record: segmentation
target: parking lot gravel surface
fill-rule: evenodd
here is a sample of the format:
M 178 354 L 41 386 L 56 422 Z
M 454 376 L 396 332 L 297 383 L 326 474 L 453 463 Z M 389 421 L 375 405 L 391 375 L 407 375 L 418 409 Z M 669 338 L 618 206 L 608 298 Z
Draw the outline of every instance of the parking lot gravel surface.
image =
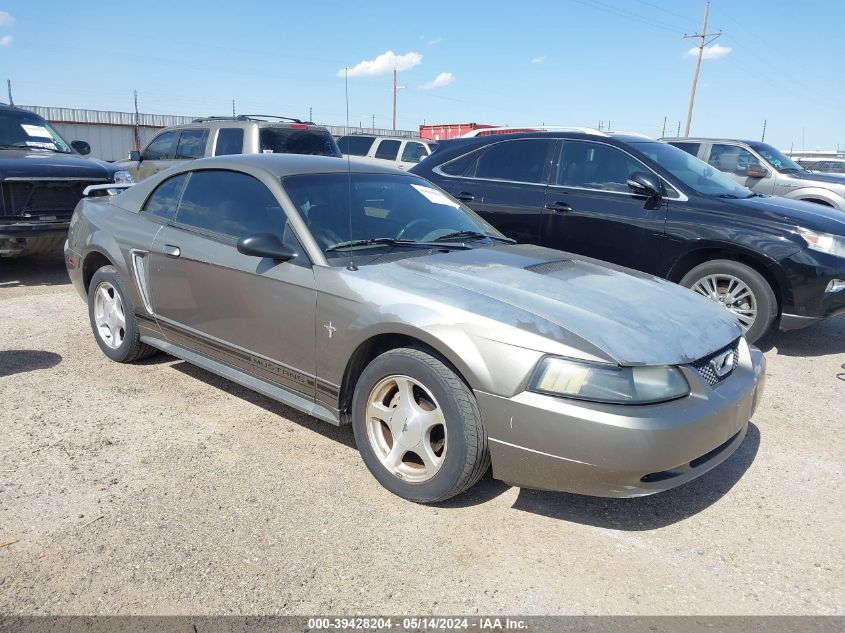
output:
M 0 261 L 0 613 L 11 614 L 684 614 L 842 614 L 845 601 L 842 537 L 845 514 L 843 475 L 845 403 L 845 317 L 800 331 L 776 334 L 761 343 L 769 361 L 767 391 L 742 447 L 719 468 L 687 485 L 646 499 L 612 500 L 517 489 L 486 477 L 472 492 L 432 508 L 402 501 L 379 486 L 359 459 L 350 427 L 332 427 L 163 353 L 134 366 L 110 362 L 99 350 L 89 328 L 86 306 L 68 283 L 60 256 Z

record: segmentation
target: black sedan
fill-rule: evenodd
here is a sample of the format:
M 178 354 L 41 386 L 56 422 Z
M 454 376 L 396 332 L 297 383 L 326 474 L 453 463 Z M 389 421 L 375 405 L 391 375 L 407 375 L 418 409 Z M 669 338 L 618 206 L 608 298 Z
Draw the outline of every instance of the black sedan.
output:
M 498 135 L 442 143 L 439 150 L 410 171 L 429 179 L 473 209 L 511 238 L 601 259 L 676 281 L 724 306 L 734 314 L 751 342 L 777 325 L 783 330 L 799 328 L 845 311 L 845 213 L 810 203 L 757 195 L 681 149 L 640 136 L 581 130 Z

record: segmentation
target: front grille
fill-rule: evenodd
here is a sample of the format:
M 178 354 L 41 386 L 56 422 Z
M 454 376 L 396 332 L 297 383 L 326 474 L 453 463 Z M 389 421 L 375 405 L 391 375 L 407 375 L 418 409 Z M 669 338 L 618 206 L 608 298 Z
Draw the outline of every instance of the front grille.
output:
M 29 217 L 37 220 L 42 216 L 55 216 L 59 218 L 66 218 L 70 216 L 79 200 L 83 197 L 83 190 L 89 185 L 106 183 L 106 180 L 81 180 L 65 181 L 33 180 L 31 181 L 7 181 L 0 183 L 2 191 L 2 215 L 8 217 Z
M 691 363 L 691 365 L 704 379 L 711 387 L 715 387 L 729 377 L 737 367 L 739 352 L 739 341 L 735 341 L 734 343 L 708 356 Z M 727 357 L 723 355 L 731 354 Z

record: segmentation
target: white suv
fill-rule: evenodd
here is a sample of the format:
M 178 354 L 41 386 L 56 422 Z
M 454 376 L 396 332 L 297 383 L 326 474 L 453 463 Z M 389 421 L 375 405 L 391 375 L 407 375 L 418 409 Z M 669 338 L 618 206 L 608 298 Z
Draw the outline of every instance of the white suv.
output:
M 340 137 L 338 141 L 339 150 L 345 155 L 356 156 L 368 162 L 381 163 L 388 163 L 400 169 L 407 169 L 420 162 L 435 150 L 437 143 L 421 139 L 412 139 L 397 137 L 379 136 L 360 134 L 353 134 Z

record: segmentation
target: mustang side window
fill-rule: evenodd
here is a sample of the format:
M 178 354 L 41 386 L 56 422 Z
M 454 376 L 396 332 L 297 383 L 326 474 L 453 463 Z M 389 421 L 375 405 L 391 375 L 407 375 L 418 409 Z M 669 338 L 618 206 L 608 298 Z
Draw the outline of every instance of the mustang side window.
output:
M 179 204 L 176 216 L 176 223 L 238 239 L 243 237 L 260 233 L 270 233 L 282 237 L 284 228 L 284 213 L 275 197 L 263 183 L 249 175 L 223 170 L 204 170 L 192 172 Z
M 187 174 L 180 174 L 166 180 L 156 188 L 147 200 L 141 212 L 150 214 L 168 221 L 173 220 L 182 191 L 187 180 Z

